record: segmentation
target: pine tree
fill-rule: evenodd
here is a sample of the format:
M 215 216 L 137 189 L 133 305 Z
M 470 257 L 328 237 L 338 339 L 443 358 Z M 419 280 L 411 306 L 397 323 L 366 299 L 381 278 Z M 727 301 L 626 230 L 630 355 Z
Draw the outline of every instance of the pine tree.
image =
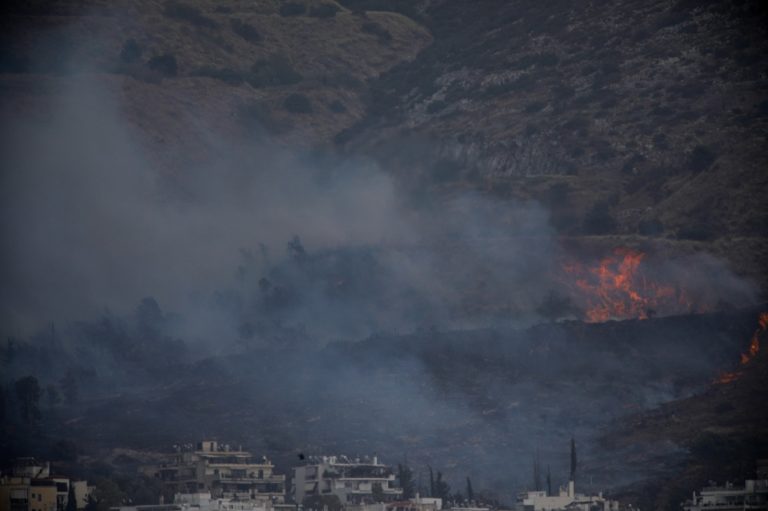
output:
M 403 491 L 402 495 L 403 499 L 409 499 L 415 497 L 415 489 L 412 470 L 405 464 L 398 464 L 398 479 L 400 487 Z
M 14 384 L 19 403 L 22 419 L 28 424 L 40 418 L 39 402 L 41 395 L 41 390 L 37 379 L 33 376 L 28 376 L 17 380 Z
M 538 451 L 533 463 L 533 487 L 534 491 L 540 491 L 542 486 L 541 479 L 540 463 L 539 462 Z
M 77 504 L 75 488 L 73 482 L 74 481 L 70 481 L 69 488 L 69 492 L 67 500 L 66 511 L 77 511 Z
M 576 472 L 577 468 L 577 459 L 575 439 L 573 436 L 571 439 L 571 447 L 570 480 L 575 481 Z

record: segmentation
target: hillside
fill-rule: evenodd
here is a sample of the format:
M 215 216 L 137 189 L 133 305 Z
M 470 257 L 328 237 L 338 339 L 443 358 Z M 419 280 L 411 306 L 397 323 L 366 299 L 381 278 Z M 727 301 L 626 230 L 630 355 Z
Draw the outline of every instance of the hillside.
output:
M 723 3 L 678 1 L 587 3 L 567 2 L 485 1 L 481 7 L 452 2 L 432 2 L 423 14 L 435 42 L 412 61 L 398 66 L 373 84 L 375 91 L 367 119 L 336 139 L 350 151 L 372 152 L 417 189 L 437 183 L 450 194 L 468 187 L 506 198 L 533 197 L 547 205 L 557 231 L 571 235 L 634 235 L 721 244 L 738 268 L 764 281 L 768 208 L 759 191 L 768 185 L 766 145 L 768 93 L 765 71 L 768 57 L 765 6 L 758 2 Z
M 243 143 L 269 135 L 285 146 L 306 148 L 329 143 L 336 133 L 363 118 L 366 83 L 394 65 L 414 57 L 430 40 L 429 32 L 407 17 L 391 12 L 354 13 L 332 1 L 299 3 L 293 10 L 275 1 L 185 2 L 145 0 L 119 3 L 95 0 L 76 2 L 15 2 L 5 7 L 0 68 L 1 112 L 6 119 L 44 112 L 69 87 L 79 87 L 85 77 L 117 98 L 121 112 L 150 151 L 160 172 L 178 177 L 182 186 L 185 172 L 221 159 L 221 140 Z

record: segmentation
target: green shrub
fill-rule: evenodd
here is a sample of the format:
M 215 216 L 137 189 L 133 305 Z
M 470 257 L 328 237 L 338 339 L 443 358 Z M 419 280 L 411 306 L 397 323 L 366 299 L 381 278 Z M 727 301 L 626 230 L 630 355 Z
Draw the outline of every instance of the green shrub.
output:
M 230 22 L 231 27 L 234 32 L 242 38 L 247 41 L 254 44 L 259 43 L 262 39 L 261 35 L 254 26 L 238 19 L 232 19 Z
M 317 5 L 311 8 L 308 14 L 309 16 L 317 18 L 330 18 L 334 17 L 340 9 L 337 5 L 329 3 L 322 3 L 324 4 Z
M 439 112 L 445 109 L 447 105 L 446 101 L 440 100 L 433 101 L 427 106 L 426 111 L 429 114 L 434 114 Z
M 286 17 L 290 17 L 303 15 L 306 11 L 306 7 L 304 4 L 295 2 L 288 2 L 280 6 L 279 13 L 280 15 Z
M 687 165 L 688 169 L 695 173 L 699 173 L 709 168 L 717 158 L 716 152 L 710 148 L 698 144 L 688 156 Z
M 329 106 L 329 108 L 332 112 L 337 113 L 343 113 L 347 111 L 347 109 L 345 105 L 339 100 L 334 100 Z
M 540 111 L 546 106 L 546 102 L 536 101 L 535 101 L 530 103 L 525 106 L 524 111 L 527 113 L 535 113 Z
M 261 133 L 276 134 L 282 133 L 289 129 L 290 125 L 275 119 L 269 110 L 262 103 L 249 103 L 239 108 L 237 112 L 237 119 L 246 131 L 252 132 L 257 134 Z
M 584 217 L 583 228 L 585 234 L 601 235 L 613 233 L 617 227 L 617 222 L 611 214 L 608 201 L 597 201 Z
M 176 57 L 171 54 L 165 54 L 153 57 L 147 62 L 147 67 L 152 71 L 164 77 L 173 77 L 178 74 Z
M 234 69 L 224 68 L 202 67 L 193 74 L 197 76 L 207 77 L 219 80 L 231 85 L 238 85 L 244 82 L 247 76 L 241 71 Z
M 373 21 L 369 21 L 362 24 L 362 31 L 369 34 L 374 35 L 378 38 L 379 42 L 384 43 L 391 41 L 392 37 L 391 33 L 379 24 Z
M 652 219 L 642 220 L 639 222 L 638 229 L 639 234 L 646 236 L 651 236 L 655 237 L 663 234 L 664 230 L 663 223 L 658 219 L 654 218 Z
M 299 114 L 307 114 L 313 111 L 310 99 L 305 95 L 298 93 L 293 93 L 286 97 L 283 103 L 284 108 L 289 112 Z
M 217 26 L 214 20 L 203 15 L 198 8 L 175 1 L 170 1 L 165 4 L 163 15 L 170 18 L 189 22 L 198 27 L 211 29 Z
M 682 239 L 698 241 L 706 241 L 712 239 L 714 236 L 712 227 L 703 223 L 697 223 L 695 224 L 682 227 L 677 230 L 677 238 Z
M 291 65 L 285 57 L 278 55 L 274 55 L 267 59 L 258 61 L 252 66 L 248 81 L 254 88 L 263 87 L 292 85 L 300 82 L 303 78 Z
M 128 64 L 133 63 L 137 61 L 141 58 L 143 50 L 135 40 L 136 39 L 128 39 L 123 45 L 120 55 L 120 59 L 122 63 Z

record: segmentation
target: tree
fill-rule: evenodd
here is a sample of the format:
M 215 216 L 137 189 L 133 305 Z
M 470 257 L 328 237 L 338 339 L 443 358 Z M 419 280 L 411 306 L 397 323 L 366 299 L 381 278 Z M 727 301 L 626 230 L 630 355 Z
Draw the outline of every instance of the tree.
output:
M 66 511 L 77 511 L 77 501 L 76 496 L 75 487 L 72 481 L 70 481 L 68 499 L 67 497 Z
M 6 399 L 5 388 L 2 386 L 0 386 L 0 424 L 4 422 L 6 418 L 6 412 L 7 414 L 6 405 Z
M 606 201 L 600 201 L 595 203 L 585 216 L 583 228 L 585 233 L 597 235 L 609 234 L 615 231 L 617 227 L 616 221 L 611 214 L 610 209 L 610 204 Z
M 577 457 L 575 439 L 573 436 L 571 439 L 571 451 L 570 458 L 571 456 L 570 467 L 570 480 L 575 482 L 575 478 L 577 467 Z
M 441 498 L 443 502 L 447 502 L 450 498 L 450 485 L 442 479 L 442 473 L 438 470 L 436 479 L 434 485 L 435 489 L 436 497 Z
M 536 456 L 533 463 L 533 487 L 534 491 L 540 491 L 542 486 L 541 479 L 541 475 L 539 457 L 537 452 Z
M 377 503 L 383 502 L 385 499 L 385 495 L 381 483 L 373 483 L 372 490 L 372 499 Z
M 301 262 L 305 260 L 307 255 L 302 243 L 299 237 L 295 235 L 292 240 L 288 242 L 287 247 L 288 254 L 295 260 L 298 262 Z
M 15 381 L 15 387 L 16 393 L 19 400 L 19 404 L 22 417 L 25 423 L 31 423 L 40 418 L 39 402 L 41 395 L 41 390 L 37 379 L 33 376 L 28 376 Z
M 46 395 L 47 401 L 49 408 L 54 408 L 61 402 L 61 398 L 58 391 L 54 385 L 50 384 L 46 386 Z
M 108 511 L 110 507 L 114 507 L 122 505 L 126 499 L 126 495 L 114 481 L 106 478 L 102 478 L 96 481 L 96 487 L 89 497 L 88 502 L 84 511 Z
M 342 511 L 342 505 L 340 499 L 335 495 L 312 495 L 304 498 L 302 504 L 305 510 L 320 511 L 326 510 L 329 511 Z
M 78 396 L 78 387 L 77 380 L 72 370 L 69 370 L 63 378 L 59 382 L 61 387 L 67 404 L 71 405 L 77 402 Z
M 398 464 L 398 479 L 400 488 L 403 490 L 402 496 L 405 500 L 415 497 L 415 487 L 412 470 L 406 464 Z
M 471 481 L 469 477 L 467 476 L 466 480 L 467 488 L 466 487 L 467 495 L 467 500 L 470 501 L 470 502 L 474 500 L 474 494 Z

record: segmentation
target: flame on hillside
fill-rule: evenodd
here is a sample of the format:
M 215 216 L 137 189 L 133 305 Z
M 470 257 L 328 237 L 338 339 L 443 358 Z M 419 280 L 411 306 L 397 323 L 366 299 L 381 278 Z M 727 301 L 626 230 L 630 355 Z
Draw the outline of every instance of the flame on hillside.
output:
M 757 356 L 760 350 L 760 336 L 768 330 L 768 312 L 762 312 L 758 318 L 758 327 L 752 336 L 747 352 L 740 355 L 740 361 L 742 365 L 747 365 Z M 735 371 L 733 372 L 723 372 L 715 381 L 715 383 L 724 384 L 730 383 L 736 380 L 742 375 L 742 371 Z
M 585 304 L 584 318 L 589 322 L 601 322 L 613 319 L 646 319 L 653 316 L 659 311 L 678 313 L 686 313 L 695 311 L 693 305 L 681 288 L 673 284 L 659 282 L 650 276 L 643 263 L 647 254 L 628 248 L 616 248 L 612 254 L 602 259 L 594 266 L 588 266 L 577 263 L 567 263 L 563 265 L 563 270 L 569 278 L 571 290 L 579 302 Z

